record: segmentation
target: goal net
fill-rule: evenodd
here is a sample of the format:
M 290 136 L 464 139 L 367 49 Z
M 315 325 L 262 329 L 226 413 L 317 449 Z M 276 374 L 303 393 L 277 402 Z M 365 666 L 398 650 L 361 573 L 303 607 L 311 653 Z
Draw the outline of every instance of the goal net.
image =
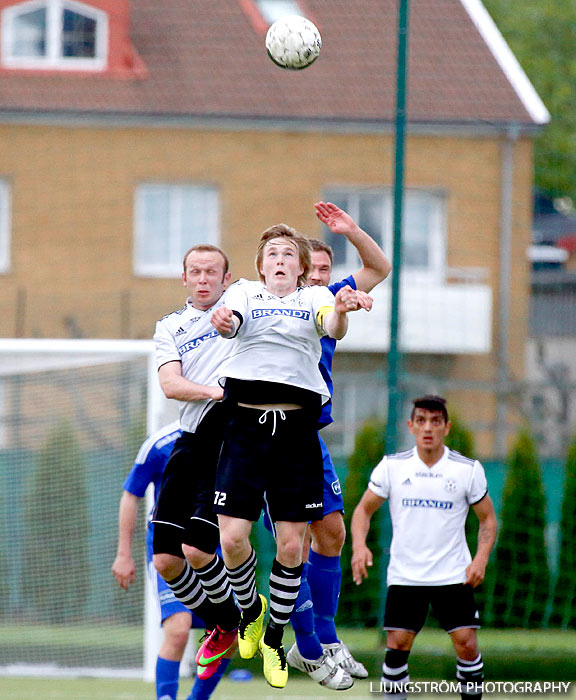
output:
M 145 529 L 146 509 L 142 503 L 133 552 L 137 567 L 137 580 L 128 593 L 120 589 L 110 570 L 116 553 L 118 509 L 123 481 L 145 436 L 176 417 L 174 404 L 165 400 L 159 388 L 151 341 L 31 340 L 0 340 L 0 577 L 3 594 L 0 598 L 0 664 L 4 673 L 38 673 L 142 676 L 143 669 L 153 663 L 159 636 L 158 620 L 150 605 L 146 606 Z M 148 634 L 144 630 L 143 619 L 147 618 Z

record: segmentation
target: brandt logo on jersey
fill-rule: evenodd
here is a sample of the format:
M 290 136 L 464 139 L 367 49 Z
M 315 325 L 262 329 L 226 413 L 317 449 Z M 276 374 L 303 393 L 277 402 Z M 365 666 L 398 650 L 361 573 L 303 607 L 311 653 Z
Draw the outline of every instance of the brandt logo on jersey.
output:
M 214 338 L 218 336 L 218 332 L 214 330 L 189 342 L 178 348 L 179 355 L 181 356 L 185 354 L 191 350 L 198 348 L 201 344 L 210 339 Z
M 254 319 L 277 316 L 286 316 L 308 321 L 310 318 L 310 312 L 305 310 L 285 308 L 287 309 L 256 309 L 252 310 L 252 318 Z
M 451 510 L 453 507 L 453 502 L 449 501 L 440 501 L 433 499 L 410 498 L 402 499 L 402 505 L 407 507 L 426 508 L 445 510 Z

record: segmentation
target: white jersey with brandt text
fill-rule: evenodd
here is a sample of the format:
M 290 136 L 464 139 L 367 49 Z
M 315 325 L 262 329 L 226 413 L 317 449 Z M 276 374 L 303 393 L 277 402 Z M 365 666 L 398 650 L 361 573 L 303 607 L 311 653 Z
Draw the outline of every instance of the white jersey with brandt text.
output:
M 210 321 L 213 310 L 224 304 L 224 296 L 212 307 L 206 311 L 196 309 L 188 300 L 184 308 L 166 316 L 157 322 L 154 337 L 157 364 L 158 368 L 170 361 L 180 361 L 182 365 L 182 376 L 195 383 L 210 386 L 218 386 L 219 368 L 231 351 L 234 343 L 221 337 L 212 325 Z M 184 431 L 194 432 L 206 412 L 215 402 L 209 398 L 196 401 L 179 401 L 181 426 Z
M 240 314 L 242 318 L 234 349 L 229 359 L 223 366 L 220 373 L 221 384 L 225 384 L 225 378 L 281 383 L 305 389 L 321 395 L 323 404 L 330 399 L 330 394 L 318 366 L 321 355 L 320 337 L 325 334 L 317 322 L 317 312 L 324 307 L 334 307 L 334 296 L 325 286 L 303 287 L 284 297 L 278 297 L 270 293 L 261 282 L 247 282 L 230 288 L 226 298 L 226 306 Z
M 405 452 L 385 456 L 371 474 L 369 489 L 378 496 L 388 500 L 393 529 L 393 533 L 387 579 L 388 585 L 446 585 L 462 583 L 466 580 L 465 570 L 472 560 L 465 536 L 465 523 L 469 507 L 478 502 L 487 494 L 487 484 L 484 470 L 481 464 L 445 447 L 441 459 L 430 468 L 419 457 L 416 447 Z

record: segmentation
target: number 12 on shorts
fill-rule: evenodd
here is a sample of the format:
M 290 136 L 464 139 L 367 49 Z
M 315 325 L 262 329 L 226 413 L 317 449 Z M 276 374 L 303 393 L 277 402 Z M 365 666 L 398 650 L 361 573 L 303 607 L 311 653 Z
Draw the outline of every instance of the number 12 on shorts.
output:
M 225 505 L 226 498 L 226 494 L 225 492 L 215 491 L 214 505 Z

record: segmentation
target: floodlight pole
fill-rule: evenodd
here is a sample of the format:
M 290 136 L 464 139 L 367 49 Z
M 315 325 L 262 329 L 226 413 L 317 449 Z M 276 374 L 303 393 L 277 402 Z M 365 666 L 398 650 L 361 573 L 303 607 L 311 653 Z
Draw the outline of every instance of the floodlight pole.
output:
M 388 356 L 388 410 L 386 430 L 386 453 L 392 453 L 398 450 L 398 426 L 401 403 L 401 394 L 399 383 L 401 368 L 401 353 L 399 348 L 400 274 L 402 263 L 402 219 L 403 213 L 406 106 L 408 29 L 409 13 L 409 0 L 399 0 L 398 39 L 395 133 L 395 165 L 393 227 L 393 246 L 391 288 L 390 341 Z
M 402 403 L 399 383 L 402 356 L 399 347 L 400 275 L 402 260 L 402 221 L 404 193 L 405 130 L 406 118 L 407 56 L 408 40 L 409 0 L 399 0 L 399 6 L 397 40 L 397 78 L 396 93 L 394 191 L 393 226 L 393 244 L 391 290 L 390 339 L 388 355 L 388 409 L 386 425 L 385 445 L 387 454 L 397 452 L 399 434 L 398 427 L 400 410 Z M 379 618 L 382 623 L 384 619 L 385 597 L 380 595 Z M 382 557 L 380 577 L 383 584 L 386 580 L 386 558 Z M 385 551 L 387 545 L 381 532 L 381 551 Z M 386 641 L 383 635 L 382 642 Z

